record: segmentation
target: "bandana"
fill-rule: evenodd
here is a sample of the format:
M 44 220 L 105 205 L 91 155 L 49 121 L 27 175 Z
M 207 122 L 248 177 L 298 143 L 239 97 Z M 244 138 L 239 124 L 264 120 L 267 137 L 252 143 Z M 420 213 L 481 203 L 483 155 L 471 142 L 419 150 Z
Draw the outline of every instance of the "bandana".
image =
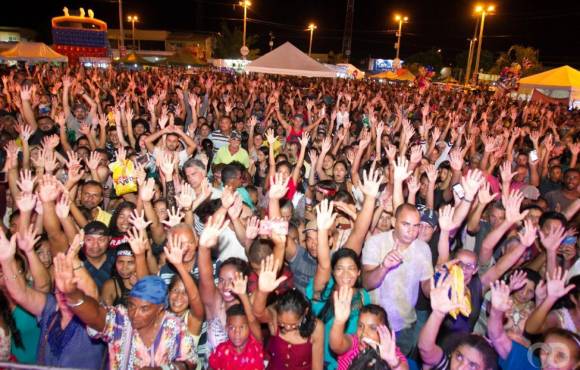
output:
M 133 287 L 129 293 L 128 297 L 138 298 L 144 300 L 153 304 L 162 304 L 167 307 L 167 288 L 165 283 L 160 277 L 156 276 L 146 276 L 138 281 Z

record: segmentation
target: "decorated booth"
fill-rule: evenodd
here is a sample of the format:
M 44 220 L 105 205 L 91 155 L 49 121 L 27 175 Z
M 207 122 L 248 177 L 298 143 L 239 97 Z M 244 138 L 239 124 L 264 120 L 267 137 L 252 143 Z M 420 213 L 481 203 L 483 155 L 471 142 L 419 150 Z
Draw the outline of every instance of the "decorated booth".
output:
M 80 7 L 78 15 L 70 15 L 67 7 L 63 9 L 65 15 L 52 18 L 52 30 L 53 46 L 56 51 L 68 57 L 71 64 L 76 64 L 80 62 L 81 58 L 97 58 L 102 62 L 105 58 L 109 58 L 109 47 L 107 37 L 107 25 L 104 21 L 94 18 L 94 13 L 90 8 L 86 15 L 84 9 Z

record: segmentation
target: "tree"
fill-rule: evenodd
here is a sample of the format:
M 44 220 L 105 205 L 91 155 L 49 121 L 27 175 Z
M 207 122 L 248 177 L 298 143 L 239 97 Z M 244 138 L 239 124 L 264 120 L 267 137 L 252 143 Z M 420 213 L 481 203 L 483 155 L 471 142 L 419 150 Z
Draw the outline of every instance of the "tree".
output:
M 500 73 L 504 67 L 511 67 L 515 62 L 521 66 L 521 76 L 525 76 L 537 73 L 543 70 L 542 64 L 538 61 L 538 52 L 535 48 L 518 45 L 513 45 L 507 52 L 503 52 L 496 61 L 492 71 L 495 73 Z
M 479 68 L 485 72 L 490 70 L 494 65 L 495 61 L 494 58 L 493 53 L 487 50 L 483 50 L 481 51 Z M 469 50 L 465 50 L 455 56 L 455 67 L 465 70 L 467 65 Z M 472 63 L 471 68 L 472 70 L 475 66 L 476 51 L 475 50 Z
M 241 57 L 240 52 L 242 45 L 243 32 L 238 28 L 234 28 L 232 32 L 224 21 L 221 25 L 221 30 L 217 37 L 214 49 L 214 55 L 216 58 L 229 59 L 238 59 Z M 251 48 L 258 42 L 258 35 L 247 35 L 246 40 L 246 46 L 251 49 L 246 59 L 255 59 L 260 50 Z
M 441 69 L 443 65 L 442 55 L 435 49 L 430 49 L 430 50 L 417 53 L 411 55 L 404 60 L 405 64 L 408 65 L 416 63 L 425 66 L 431 66 L 437 71 Z

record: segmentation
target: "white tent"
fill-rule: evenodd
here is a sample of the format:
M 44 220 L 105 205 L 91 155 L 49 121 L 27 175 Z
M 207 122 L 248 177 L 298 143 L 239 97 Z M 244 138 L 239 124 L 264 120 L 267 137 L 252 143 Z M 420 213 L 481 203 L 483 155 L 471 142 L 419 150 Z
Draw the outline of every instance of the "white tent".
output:
M 250 63 L 246 67 L 246 72 L 256 72 L 270 74 L 288 75 L 310 77 L 336 77 L 336 72 L 319 63 L 301 51 L 288 41 L 277 48 Z

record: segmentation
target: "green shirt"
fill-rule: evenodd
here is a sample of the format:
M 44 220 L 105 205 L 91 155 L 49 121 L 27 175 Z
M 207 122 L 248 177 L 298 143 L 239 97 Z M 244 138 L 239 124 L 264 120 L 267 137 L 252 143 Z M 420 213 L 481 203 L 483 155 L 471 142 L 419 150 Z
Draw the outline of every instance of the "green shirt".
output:
M 15 356 L 19 363 L 32 364 L 36 363 L 37 359 L 37 352 L 40 335 L 40 330 L 36 318 L 31 314 L 23 309 L 19 306 L 16 306 L 12 312 L 12 316 L 15 322 L 16 326 L 20 333 L 24 347 L 25 348 L 17 347 L 14 341 L 14 337 L 12 337 L 11 348 L 11 353 Z
M 245 149 L 241 148 L 234 154 L 232 155 L 228 149 L 229 145 L 225 145 L 219 149 L 216 154 L 213 161 L 214 164 L 227 164 L 231 163 L 235 161 L 240 162 L 245 168 L 249 168 L 249 157 L 248 153 Z

